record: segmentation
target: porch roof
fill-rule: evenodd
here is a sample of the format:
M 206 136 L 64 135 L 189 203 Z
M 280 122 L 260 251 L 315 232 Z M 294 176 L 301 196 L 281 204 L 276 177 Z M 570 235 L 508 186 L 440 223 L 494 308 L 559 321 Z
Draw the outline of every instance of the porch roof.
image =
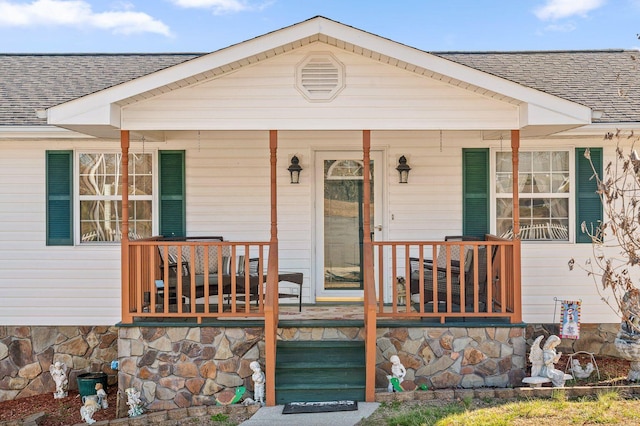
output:
M 342 24 L 322 17 L 316 17 L 302 22 L 189 61 L 65 103 L 48 110 L 48 123 L 97 136 L 116 136 L 122 120 L 122 107 L 140 101 L 210 79 L 268 59 L 314 42 L 319 42 L 361 55 L 372 60 L 393 65 L 425 77 L 434 78 L 440 81 L 486 97 L 518 106 L 518 121 L 525 134 L 536 127 L 544 130 L 533 130 L 531 134 L 547 134 L 582 126 L 591 122 L 591 110 L 587 107 L 442 58 Z M 379 121 L 373 118 L 368 128 L 377 130 Z M 464 125 L 456 129 L 465 130 Z
M 81 125 L 93 125 L 88 116 L 76 116 L 80 107 L 90 108 L 107 131 L 118 128 L 117 111 L 119 105 L 191 82 L 229 66 L 241 66 L 267 58 L 268 51 L 274 54 L 316 40 L 331 43 L 380 61 L 385 61 L 415 72 L 431 72 L 433 76 L 446 76 L 451 84 L 464 84 L 467 90 L 477 90 L 482 83 L 489 96 L 500 96 L 507 102 L 526 102 L 527 94 L 555 107 L 555 113 L 573 112 L 581 115 L 583 123 L 587 120 L 588 107 L 603 113 L 593 118 L 593 123 L 640 123 L 640 77 L 635 70 L 634 51 L 616 50 L 594 51 L 534 52 L 423 52 L 321 17 L 317 17 L 290 27 L 205 55 L 198 53 L 168 54 L 10 54 L 0 55 L 0 71 L 3 76 L 2 96 L 7 101 L 0 105 L 0 132 L 6 134 L 8 130 L 18 134 L 21 128 L 47 126 L 47 120 L 35 112 L 59 104 L 51 110 L 62 117 L 78 131 L 96 131 Z

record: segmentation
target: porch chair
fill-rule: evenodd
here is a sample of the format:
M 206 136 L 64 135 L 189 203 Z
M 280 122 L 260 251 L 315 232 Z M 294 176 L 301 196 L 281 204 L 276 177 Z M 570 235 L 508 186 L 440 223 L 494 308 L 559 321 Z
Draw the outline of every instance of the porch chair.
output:
M 478 287 L 475 283 L 473 247 L 469 246 L 464 248 L 464 271 L 460 267 L 460 246 L 451 246 L 450 251 L 450 260 L 449 273 L 451 277 L 452 311 L 460 311 L 460 305 L 464 303 L 466 312 L 473 309 L 474 297 L 477 286 L 479 295 L 479 308 L 482 312 L 486 308 L 486 293 L 487 277 L 486 246 L 478 246 Z M 447 299 L 447 269 L 446 247 L 442 246 L 438 252 L 435 265 L 432 260 L 424 260 L 422 267 L 424 271 L 424 297 L 425 311 L 433 311 L 434 268 L 436 272 L 437 298 L 439 305 L 439 310 L 444 310 Z M 410 257 L 411 297 L 412 302 L 419 304 L 420 270 L 419 258 Z M 478 238 L 467 236 L 447 236 L 444 241 L 482 241 Z M 461 273 L 464 277 L 465 289 L 465 301 L 461 300 Z

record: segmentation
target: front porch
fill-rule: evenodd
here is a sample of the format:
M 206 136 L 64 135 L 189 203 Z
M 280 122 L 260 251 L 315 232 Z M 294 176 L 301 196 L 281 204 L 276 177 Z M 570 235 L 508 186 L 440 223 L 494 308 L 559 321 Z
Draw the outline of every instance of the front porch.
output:
M 520 309 L 520 291 L 515 274 L 519 242 L 488 235 L 481 241 L 368 242 L 364 258 L 364 300 L 358 303 L 305 305 L 300 312 L 298 304 L 279 304 L 277 257 L 272 244 L 265 242 L 235 242 L 222 240 L 218 237 L 204 237 L 164 240 L 160 238 L 122 241 L 128 263 L 122 267 L 127 273 L 123 288 L 123 332 L 129 337 L 132 329 L 157 331 L 136 333 L 134 339 L 146 340 L 146 335 L 156 338 L 174 328 L 195 327 L 197 337 L 203 334 L 225 336 L 211 349 L 219 355 L 220 345 L 230 352 L 220 357 L 235 358 L 236 370 L 252 345 L 256 347 L 252 356 L 258 356 L 267 374 L 266 396 L 269 406 L 283 401 L 286 390 L 276 390 L 277 382 L 283 380 L 282 366 L 277 365 L 279 343 L 290 340 L 327 342 L 342 341 L 361 342 L 363 349 L 363 400 L 374 401 L 376 392 L 383 384 L 390 350 L 404 354 L 403 361 L 411 363 L 414 376 L 430 386 L 504 386 L 517 384 L 524 367 L 524 335 Z M 140 382 L 136 362 L 120 382 L 128 386 Z M 445 259 L 445 267 L 415 269 L 411 262 L 428 265 L 436 258 Z M 239 377 L 228 383 L 252 385 L 236 371 Z M 464 359 L 466 374 L 454 365 L 459 358 Z M 436 357 L 443 368 L 428 367 Z M 235 266 L 226 270 L 221 266 L 226 263 Z M 323 353 L 315 346 L 311 353 Z M 129 354 L 120 353 L 119 357 L 130 358 Z M 430 355 L 423 353 L 428 345 Z M 475 371 L 481 367 L 482 375 Z

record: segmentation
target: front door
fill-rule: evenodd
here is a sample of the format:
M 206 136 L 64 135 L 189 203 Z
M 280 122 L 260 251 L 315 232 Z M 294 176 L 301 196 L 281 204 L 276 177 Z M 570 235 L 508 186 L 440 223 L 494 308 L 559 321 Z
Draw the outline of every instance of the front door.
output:
M 371 190 L 370 229 L 364 230 L 364 214 L 363 203 L 364 189 L 362 152 L 321 152 L 317 153 L 315 170 L 322 176 L 317 176 L 316 205 L 318 209 L 317 232 L 316 299 L 317 301 L 340 300 L 361 300 L 363 296 L 363 241 L 365 232 L 371 233 L 372 239 L 381 238 L 382 227 L 381 190 L 382 152 L 371 151 L 370 178 Z

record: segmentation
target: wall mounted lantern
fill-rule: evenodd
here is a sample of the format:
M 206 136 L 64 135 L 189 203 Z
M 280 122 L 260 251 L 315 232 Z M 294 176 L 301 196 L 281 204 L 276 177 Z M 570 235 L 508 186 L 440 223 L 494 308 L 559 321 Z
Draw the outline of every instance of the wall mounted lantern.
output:
M 405 156 L 404 155 L 400 157 L 398 161 L 398 165 L 396 169 L 399 173 L 399 183 L 408 183 L 408 178 L 409 172 L 412 168 L 407 164 L 407 160 Z
M 290 174 L 290 183 L 293 184 L 298 184 L 299 182 L 300 172 L 302 171 L 302 167 L 299 165 L 299 161 L 298 157 L 294 155 L 291 159 L 291 163 L 289 167 L 288 166 L 288 170 Z

